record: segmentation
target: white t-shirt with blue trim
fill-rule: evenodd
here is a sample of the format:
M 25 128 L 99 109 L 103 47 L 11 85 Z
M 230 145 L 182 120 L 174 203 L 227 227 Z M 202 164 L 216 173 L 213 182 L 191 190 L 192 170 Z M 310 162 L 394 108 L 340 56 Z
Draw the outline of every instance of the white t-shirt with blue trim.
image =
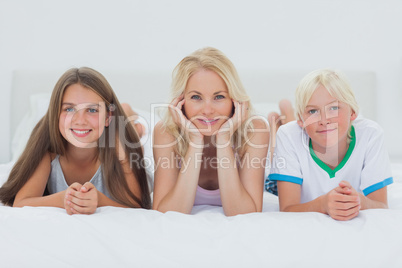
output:
M 383 131 L 377 123 L 368 119 L 358 118 L 352 124 L 351 134 L 352 138 L 347 152 L 344 158 L 338 166 L 333 170 L 320 160 L 315 154 L 311 147 L 311 141 L 305 130 L 300 127 L 296 121 L 290 122 L 280 127 L 277 133 L 275 150 L 269 180 L 286 181 L 301 185 L 301 203 L 309 202 L 339 186 L 339 182 L 343 180 L 348 181 L 356 191 L 367 195 L 392 183 L 393 181 L 388 154 L 385 147 Z

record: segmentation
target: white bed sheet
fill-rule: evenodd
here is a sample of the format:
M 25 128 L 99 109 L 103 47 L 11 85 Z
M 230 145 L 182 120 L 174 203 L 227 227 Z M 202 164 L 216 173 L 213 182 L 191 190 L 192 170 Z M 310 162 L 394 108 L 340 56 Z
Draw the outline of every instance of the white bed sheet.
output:
M 199 206 L 194 208 L 191 216 L 175 212 L 161 213 L 156 211 L 140 209 L 128 209 L 109 207 L 99 208 L 94 215 L 67 215 L 63 209 L 46 207 L 35 208 L 31 207 L 17 208 L 0 206 L 0 267 L 180 267 L 402 267 L 402 164 L 392 164 L 395 183 L 388 187 L 390 209 L 361 211 L 358 217 L 350 221 L 340 222 L 320 213 L 288 213 L 278 212 L 278 199 L 269 193 L 264 193 L 264 212 L 225 218 L 221 207 Z M 0 165 L 0 182 L 4 182 L 12 164 Z

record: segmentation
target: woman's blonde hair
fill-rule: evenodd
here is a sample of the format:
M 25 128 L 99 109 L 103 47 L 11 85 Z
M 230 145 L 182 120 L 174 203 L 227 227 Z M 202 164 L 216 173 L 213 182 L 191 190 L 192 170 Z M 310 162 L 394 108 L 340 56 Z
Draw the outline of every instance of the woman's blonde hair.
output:
M 188 81 L 191 76 L 201 69 L 213 71 L 221 77 L 225 83 L 228 89 L 229 97 L 236 101 L 242 102 L 246 102 L 250 100 L 241 82 L 238 74 L 233 64 L 222 52 L 215 48 L 209 47 L 197 50 L 183 59 L 175 68 L 173 72 L 173 76 L 171 88 L 171 101 L 184 93 Z M 189 138 L 179 127 L 174 121 L 170 113 L 166 112 L 163 122 L 166 129 L 170 133 L 177 139 L 176 153 L 183 158 L 187 151 L 189 143 Z M 238 150 L 240 154 L 244 151 L 248 139 L 247 135 L 247 131 L 252 128 L 251 120 L 246 120 L 243 124 L 232 137 L 231 143 L 235 150 Z M 249 103 L 249 118 L 252 111 L 251 103 Z
M 320 69 L 311 72 L 304 77 L 299 84 L 296 90 L 295 95 L 295 108 L 296 118 L 301 119 L 305 109 L 308 103 L 316 89 L 321 85 L 325 87 L 331 96 L 335 98 L 339 101 L 344 103 L 350 106 L 353 111 L 358 115 L 359 109 L 355 96 L 345 76 L 342 72 L 336 71 L 329 69 Z
M 127 118 L 112 88 L 103 75 L 91 68 L 83 67 L 78 69 L 74 68 L 67 71 L 63 74 L 56 84 L 52 93 L 48 110 L 44 117 L 39 121 L 32 132 L 25 149 L 11 170 L 8 180 L 0 189 L 0 200 L 7 205 L 13 205 L 15 197 L 18 192 L 33 174 L 42 159 L 46 153 L 54 153 L 60 155 L 65 155 L 68 142 L 64 138 L 61 134 L 59 128 L 59 122 L 63 97 L 66 90 L 71 85 L 78 84 L 88 89 L 93 91 L 102 98 L 105 103 L 107 111 L 113 118 L 109 126 L 105 128 L 98 142 L 98 156 L 102 166 L 102 175 L 108 189 L 112 197 L 119 203 L 132 207 L 138 206 L 137 203 L 144 208 L 151 208 L 151 203 L 150 194 L 147 181 L 145 169 L 142 165 L 131 164 L 131 169 L 139 185 L 141 196 L 136 196 L 130 191 L 125 178 L 125 174 L 117 155 L 116 140 L 121 140 L 127 159 L 130 159 L 130 154 L 135 154 L 139 156 L 138 159 L 144 158 L 141 146 L 127 146 L 126 141 L 129 144 L 139 144 L 139 138 L 131 123 L 126 122 Z M 118 124 L 123 122 L 125 123 L 124 128 Z M 122 129 L 124 133 L 120 133 L 118 129 Z

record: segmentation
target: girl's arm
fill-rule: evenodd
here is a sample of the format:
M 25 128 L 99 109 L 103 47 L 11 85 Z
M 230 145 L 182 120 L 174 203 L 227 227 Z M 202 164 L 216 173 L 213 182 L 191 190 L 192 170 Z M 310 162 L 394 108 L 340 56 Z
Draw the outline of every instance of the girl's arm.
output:
M 163 127 L 161 121 L 154 127 L 154 148 L 153 148 L 155 164 L 154 184 L 153 209 L 163 212 L 170 211 L 175 211 L 185 213 L 190 213 L 193 207 L 200 172 L 203 147 L 203 138 L 196 141 L 193 139 L 199 146 L 193 146 L 190 144 L 187 152 L 181 164 L 181 168 L 178 166 L 176 153 L 174 149 L 177 141 L 173 136 L 167 133 Z
M 128 207 L 112 200 L 105 195 L 99 191 L 98 192 L 96 188 L 91 182 L 87 182 L 83 185 L 77 183 L 73 183 L 66 191 L 65 199 L 66 205 L 69 209 L 67 211 L 68 214 L 92 214 L 96 212 L 97 207 L 105 206 Z
M 72 213 L 70 214 L 93 214 L 98 207 L 108 206 L 121 207 L 128 208 L 128 206 L 122 204 L 111 199 L 101 192 L 97 190 L 95 186 L 91 182 L 86 182 L 83 186 L 78 183 L 72 184 L 66 191 L 66 197 L 67 206 L 71 209 Z M 127 184 L 131 192 L 137 197 L 141 198 L 141 194 L 139 186 L 135 177 L 125 156 L 120 155 L 123 159 L 120 162 L 122 166 Z M 123 149 L 121 143 L 117 152 L 122 152 Z M 131 200 L 131 202 L 135 203 L 137 208 L 141 206 L 134 200 Z
M 356 196 L 340 193 L 338 187 L 325 194 L 309 202 L 304 203 L 300 203 L 301 197 L 301 185 L 295 183 L 283 181 L 277 181 L 278 188 L 278 192 L 280 211 L 291 212 L 319 212 L 328 215 L 337 220 L 348 220 L 357 216 L 360 209 L 360 199 Z
M 72 214 L 93 214 L 98 207 L 109 206 L 129 208 L 127 206 L 111 199 L 101 192 L 97 190 L 95 186 L 91 182 L 86 182 L 83 186 L 78 183 L 72 184 L 67 190 L 65 200 L 66 198 L 67 206 L 71 208 Z M 135 176 L 132 171 L 130 164 L 122 144 L 118 138 L 116 138 L 116 144 L 118 144 L 117 151 L 117 155 L 123 170 L 126 182 L 130 190 L 136 197 L 141 198 L 141 191 Z M 134 200 L 127 196 L 132 203 L 136 204 L 135 207 L 140 207 L 140 205 Z
M 126 182 L 129 188 L 129 191 L 135 195 L 139 199 L 141 199 L 141 190 L 138 182 L 136 177 L 131 168 L 131 164 L 121 141 L 117 138 L 115 143 L 119 145 L 117 149 L 118 158 L 122 167 L 124 174 Z M 124 207 L 128 207 L 113 200 L 112 200 L 102 193 L 98 191 L 98 207 L 107 206 Z M 136 204 L 136 207 L 142 207 L 136 201 L 132 199 L 128 196 L 131 202 Z M 146 192 L 142 194 L 147 194 Z
M 243 156 L 239 167 L 237 165 L 233 150 L 230 145 L 224 146 L 217 146 L 218 172 L 219 185 L 222 203 L 225 215 L 230 216 L 246 213 L 262 211 L 263 195 L 264 179 L 265 165 L 267 156 L 269 141 L 269 128 L 261 119 L 253 120 L 255 132 L 251 134 L 247 149 Z M 217 144 L 223 144 L 228 143 L 229 135 L 217 135 Z
M 15 207 L 32 206 L 49 206 L 56 207 L 65 208 L 64 201 L 65 191 L 60 192 L 47 196 L 43 196 L 48 180 L 50 173 L 51 167 L 51 163 L 52 159 L 50 153 L 46 153 L 40 162 L 38 166 L 35 171 L 25 184 L 19 191 L 16 195 L 13 206 Z

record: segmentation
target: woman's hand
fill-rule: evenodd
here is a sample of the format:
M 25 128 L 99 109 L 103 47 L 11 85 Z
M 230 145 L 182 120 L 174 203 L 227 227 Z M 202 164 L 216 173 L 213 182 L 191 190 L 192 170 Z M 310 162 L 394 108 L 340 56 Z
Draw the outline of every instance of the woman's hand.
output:
M 82 186 L 78 183 L 74 183 L 66 190 L 65 199 L 65 209 L 69 215 L 76 214 L 94 214 L 98 206 L 98 193 L 96 188 L 91 182 L 87 182 Z
M 171 114 L 175 123 L 183 130 L 187 132 L 189 134 L 190 142 L 198 145 L 203 143 L 203 141 L 204 137 L 198 129 L 183 113 L 182 109 L 185 102 L 184 96 L 180 95 L 179 97 L 174 99 L 169 106 L 169 111 Z
M 217 136 L 217 143 L 221 145 L 225 144 L 229 142 L 232 136 L 248 117 L 248 112 L 249 102 L 243 102 L 233 101 L 234 107 L 235 107 L 233 116 L 226 121 L 221 127 L 218 131 Z

